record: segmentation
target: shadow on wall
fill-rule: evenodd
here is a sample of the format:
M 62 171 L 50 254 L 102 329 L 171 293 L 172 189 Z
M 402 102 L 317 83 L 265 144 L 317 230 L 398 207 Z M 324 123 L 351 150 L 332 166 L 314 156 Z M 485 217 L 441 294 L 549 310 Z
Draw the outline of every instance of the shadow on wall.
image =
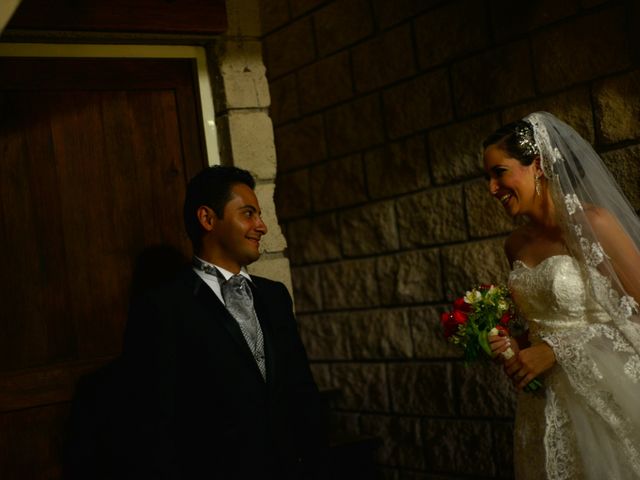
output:
M 98 480 L 131 478 L 132 453 L 137 451 L 137 447 L 132 442 L 129 432 L 132 419 L 128 417 L 130 410 L 127 406 L 131 400 L 128 393 L 126 372 L 121 357 L 93 372 L 82 377 L 78 382 L 70 411 L 70 415 L 66 430 L 66 438 L 63 461 L 65 479 L 91 479 Z M 183 253 L 169 245 L 158 245 L 145 248 L 135 260 L 129 302 L 133 302 L 146 291 L 170 280 L 188 263 Z

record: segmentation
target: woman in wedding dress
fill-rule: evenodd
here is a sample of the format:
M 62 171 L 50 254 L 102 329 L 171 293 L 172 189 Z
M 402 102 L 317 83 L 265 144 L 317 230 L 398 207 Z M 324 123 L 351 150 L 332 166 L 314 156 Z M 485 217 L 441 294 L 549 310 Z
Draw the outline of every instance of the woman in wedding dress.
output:
M 516 479 L 640 479 L 640 323 L 637 303 L 640 299 L 640 221 L 593 148 L 570 127 L 549 113 L 537 112 L 498 130 L 485 141 L 484 162 L 491 192 L 511 216 L 525 215 L 529 222 L 513 232 L 504 245 L 511 268 L 509 287 L 519 315 L 528 324 L 527 334 L 516 340 L 506 336 L 489 337 L 494 354 L 502 354 L 510 347 L 516 354 L 510 358 L 501 357 L 506 371 L 519 389 L 514 440 Z M 544 388 L 530 394 L 521 390 L 537 377 L 543 382 Z

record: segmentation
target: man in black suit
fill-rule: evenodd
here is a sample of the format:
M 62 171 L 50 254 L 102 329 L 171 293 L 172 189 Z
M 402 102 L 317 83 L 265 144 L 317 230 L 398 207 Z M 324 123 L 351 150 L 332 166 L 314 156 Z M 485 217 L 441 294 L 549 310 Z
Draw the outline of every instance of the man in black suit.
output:
M 125 469 L 134 478 L 281 479 L 320 478 L 326 462 L 326 439 L 323 415 L 317 388 L 311 376 L 305 351 L 298 334 L 290 296 L 283 284 L 247 274 L 245 267 L 259 258 L 259 241 L 267 231 L 254 190 L 255 183 L 249 172 L 233 167 L 207 167 L 189 182 L 184 209 L 185 226 L 194 248 L 194 264 L 169 283 L 148 292 L 132 306 L 126 332 L 123 362 L 128 376 L 132 415 L 126 420 L 132 427 L 124 441 L 133 452 Z

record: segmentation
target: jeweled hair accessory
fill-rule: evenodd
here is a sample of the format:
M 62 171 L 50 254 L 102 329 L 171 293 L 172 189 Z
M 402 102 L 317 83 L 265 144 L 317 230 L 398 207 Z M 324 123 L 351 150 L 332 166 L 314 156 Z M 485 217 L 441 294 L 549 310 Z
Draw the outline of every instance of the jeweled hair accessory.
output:
M 527 157 L 531 157 L 539 155 L 539 150 L 536 144 L 533 134 L 533 126 L 527 122 L 528 127 L 520 125 L 516 126 L 515 131 L 515 136 L 522 153 Z

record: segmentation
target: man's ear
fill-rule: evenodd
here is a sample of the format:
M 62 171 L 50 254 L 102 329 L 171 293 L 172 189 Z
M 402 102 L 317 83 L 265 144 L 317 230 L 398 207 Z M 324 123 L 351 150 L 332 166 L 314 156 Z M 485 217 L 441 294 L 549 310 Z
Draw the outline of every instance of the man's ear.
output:
M 215 213 L 210 207 L 202 205 L 198 208 L 197 213 L 197 217 L 200 224 L 203 229 L 208 232 L 213 231 L 217 218 Z

